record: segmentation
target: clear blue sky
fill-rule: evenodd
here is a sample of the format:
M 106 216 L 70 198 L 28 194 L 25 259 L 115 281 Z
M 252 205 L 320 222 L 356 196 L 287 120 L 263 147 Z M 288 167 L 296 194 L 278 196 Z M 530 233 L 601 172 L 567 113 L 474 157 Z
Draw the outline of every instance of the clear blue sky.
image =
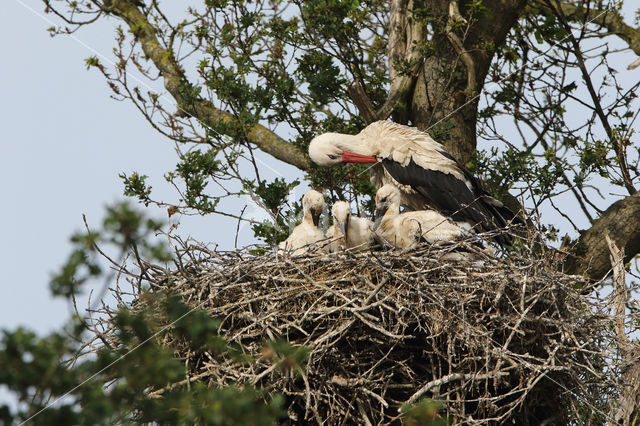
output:
M 3 131 L 2 154 L 0 158 L 0 175 L 5 203 L 0 213 L 0 222 L 4 227 L 0 256 L 3 296 L 0 300 L 0 327 L 12 327 L 18 324 L 25 324 L 39 331 L 47 331 L 61 324 L 67 317 L 67 304 L 49 297 L 48 282 L 50 274 L 62 264 L 69 252 L 68 237 L 82 226 L 81 214 L 86 213 L 90 224 L 100 224 L 105 204 L 121 197 L 117 172 L 130 171 L 151 160 L 160 167 L 171 165 L 171 147 L 158 142 L 152 131 L 135 117 L 135 112 L 130 105 L 109 100 L 106 85 L 94 72 L 87 72 L 81 61 L 91 54 L 87 49 L 68 37 L 52 39 L 45 31 L 49 24 L 14 0 L 4 2 L 0 37 L 4 40 L 3 65 L 0 69 L 0 114 Z M 110 51 L 110 37 L 91 37 L 79 35 L 98 50 Z M 31 0 L 26 3 L 41 13 L 44 8 L 40 1 Z

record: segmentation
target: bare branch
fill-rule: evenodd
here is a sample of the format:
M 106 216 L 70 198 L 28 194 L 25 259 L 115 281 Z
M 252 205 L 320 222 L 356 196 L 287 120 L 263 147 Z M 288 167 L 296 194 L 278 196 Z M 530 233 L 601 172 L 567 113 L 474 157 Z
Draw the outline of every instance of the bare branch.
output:
M 626 42 L 629 46 L 636 54 L 640 55 L 640 28 L 635 28 L 625 23 L 623 18 L 619 11 L 614 8 L 605 9 L 588 9 L 570 2 L 556 3 L 560 10 L 556 9 L 556 13 L 561 12 L 568 20 L 582 23 L 590 21 L 608 30 L 608 32 L 602 34 L 602 37 L 612 35 L 616 35 Z M 545 0 L 538 0 L 532 8 L 536 11 L 545 4 Z M 631 64 L 629 70 L 633 64 L 637 64 L 633 68 L 640 65 L 640 59 Z
M 209 101 L 199 98 L 194 101 L 189 101 L 184 91 L 190 84 L 172 52 L 162 47 L 156 36 L 155 28 L 138 8 L 133 0 L 114 0 L 107 10 L 122 19 L 134 30 L 144 52 L 154 63 L 163 76 L 165 87 L 176 101 L 180 110 L 200 121 L 208 127 L 218 123 L 230 124 L 235 120 L 232 114 L 217 108 Z M 304 170 L 309 169 L 309 162 L 302 151 L 262 125 L 257 124 L 246 131 L 247 140 L 263 151 L 282 161 Z
M 575 55 L 584 80 L 594 105 L 595 111 L 601 122 L 614 149 L 621 171 L 623 183 L 630 195 L 634 195 L 637 191 L 633 185 L 626 160 L 623 146 L 619 144 L 615 135 L 602 108 L 601 101 L 593 86 L 590 74 L 586 67 L 580 46 L 573 34 L 562 9 L 557 0 L 555 0 L 555 11 L 560 21 L 568 32 L 568 38 L 572 45 L 573 49 L 573 54 Z M 554 7 L 553 6 L 549 0 L 550 7 Z
M 627 290 L 625 281 L 624 250 L 619 249 L 609 236 L 605 234 L 605 239 L 610 252 L 609 258 L 612 266 L 613 282 L 615 288 L 614 292 L 615 296 L 615 304 L 616 332 L 618 339 L 618 346 L 622 348 L 626 347 L 629 342 L 625 330 L 625 308 L 627 301 Z
M 610 257 L 612 268 L 614 289 L 616 330 L 618 350 L 623 366 L 622 383 L 622 390 L 615 416 L 615 424 L 627 426 L 636 424 L 640 411 L 638 411 L 638 400 L 640 396 L 640 362 L 637 352 L 639 347 L 629 341 L 625 329 L 626 307 L 629 297 L 627 290 L 624 260 L 624 250 L 619 249 L 609 236 L 604 235 L 610 251 Z

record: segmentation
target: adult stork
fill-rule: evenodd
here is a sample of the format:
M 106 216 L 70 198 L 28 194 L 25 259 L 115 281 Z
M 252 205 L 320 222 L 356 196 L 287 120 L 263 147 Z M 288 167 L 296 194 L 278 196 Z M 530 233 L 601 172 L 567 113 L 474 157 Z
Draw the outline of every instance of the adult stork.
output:
M 351 215 L 351 210 L 348 203 L 344 201 L 336 201 L 332 207 L 333 224 L 329 229 L 327 233 L 327 237 L 333 240 L 330 246 L 330 250 L 335 252 L 340 250 L 341 247 L 348 248 L 366 247 L 373 243 L 374 237 L 372 232 L 373 222 L 368 219 Z
M 504 228 L 511 221 L 522 223 L 520 219 L 499 201 L 487 194 L 482 188 L 478 180 L 449 154 L 440 143 L 436 142 L 426 133 L 415 128 L 387 121 L 377 121 L 367 126 L 357 135 L 334 133 L 325 133 L 314 138 L 309 145 L 309 156 L 319 166 L 330 167 L 345 163 L 376 163 L 371 169 L 371 181 L 379 189 L 386 184 L 394 185 L 400 191 L 401 203 L 412 210 L 435 210 L 457 222 L 465 222 L 479 231 L 492 231 Z M 510 237 L 499 235 L 495 239 L 501 244 L 510 244 Z
M 433 210 L 412 211 L 403 213 L 399 213 L 400 203 L 400 192 L 396 187 L 390 184 L 386 184 L 376 192 L 376 220 L 373 229 L 377 237 L 381 238 L 387 243 L 397 248 L 403 249 L 413 246 L 421 241 L 425 241 L 432 244 L 438 242 L 449 242 L 472 237 L 472 232 L 447 218 L 438 212 Z
M 306 252 L 317 251 L 323 252 L 326 251 L 326 244 L 321 243 L 326 238 L 319 225 L 319 220 L 325 204 L 322 194 L 314 190 L 310 190 L 304 195 L 302 200 L 303 210 L 303 219 L 301 223 L 295 227 L 287 239 L 279 244 L 279 249 L 291 252 L 292 255 L 298 255 Z

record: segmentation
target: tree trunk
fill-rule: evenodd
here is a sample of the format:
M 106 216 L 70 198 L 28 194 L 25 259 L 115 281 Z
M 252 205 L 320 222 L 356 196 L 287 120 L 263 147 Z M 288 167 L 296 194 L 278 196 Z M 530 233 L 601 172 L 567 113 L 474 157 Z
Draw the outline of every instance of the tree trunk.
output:
M 424 63 L 416 82 L 412 95 L 409 114 L 410 121 L 417 127 L 423 130 L 428 130 L 430 134 L 440 142 L 444 144 L 448 152 L 462 164 L 467 164 L 471 159 L 476 147 L 476 124 L 477 100 L 471 99 L 465 93 L 466 80 L 460 79 L 454 80 L 447 86 L 447 76 L 440 71 L 454 62 L 439 56 L 430 58 Z
M 607 235 L 611 236 L 617 246 L 624 250 L 625 256 L 624 262 L 627 262 L 640 251 L 640 230 L 638 226 L 638 219 L 640 215 L 640 192 L 628 197 L 614 203 L 595 221 L 590 229 L 584 231 L 572 249 L 572 253 L 565 262 L 565 272 L 573 274 L 583 274 L 595 279 L 602 279 L 612 267 L 609 258 L 609 248 L 603 236 Z
M 421 129 L 426 130 L 445 145 L 448 151 L 463 164 L 468 163 L 476 149 L 476 123 L 479 93 L 483 90 L 485 80 L 495 53 L 503 44 L 509 31 L 513 28 L 521 14 L 530 13 L 527 0 L 498 0 L 482 3 L 481 9 L 475 10 L 467 3 L 454 0 L 393 0 L 390 8 L 388 57 L 391 88 L 387 102 L 376 112 L 365 95 L 358 96 L 368 112 L 369 120 L 386 119 L 391 113 L 395 122 L 410 123 Z M 640 197 L 632 196 L 614 203 L 591 228 L 583 233 L 565 264 L 565 271 L 600 278 L 610 270 L 608 250 L 602 236 L 606 230 L 627 254 L 627 260 L 640 252 L 640 232 L 637 225 L 640 214 Z M 165 86 L 183 111 L 207 125 L 222 121 L 232 120 L 232 115 L 201 99 L 189 102 L 183 99 L 181 86 L 189 83 L 183 73 L 177 59 L 159 43 L 154 27 L 140 11 L 135 0 L 113 0 L 102 6 L 104 11 L 119 17 L 133 29 L 146 56 L 151 59 L 163 76 Z M 309 162 L 304 152 L 265 127 L 258 125 L 247 131 L 247 139 L 263 151 L 302 170 L 309 169 Z M 629 42 L 634 51 L 640 52 L 640 30 L 629 27 L 614 14 L 603 19 L 603 25 Z M 410 66 L 400 73 L 394 65 L 404 59 Z M 566 9 L 569 17 L 580 18 L 579 10 Z M 354 93 L 359 95 L 365 92 L 354 85 Z
M 463 164 L 469 163 L 476 148 L 476 123 L 478 104 L 478 95 L 482 89 L 497 46 L 501 46 L 527 3 L 523 0 L 508 0 L 489 2 L 479 11 L 453 0 L 431 1 L 426 9 L 423 2 L 409 2 L 407 8 L 413 7 L 414 13 L 405 13 L 406 29 L 420 25 L 421 38 L 409 42 L 392 37 L 393 29 L 390 33 L 390 63 L 393 59 L 392 53 L 428 38 L 423 50 L 434 54 L 428 54 L 419 69 L 413 85 L 405 100 L 408 110 L 398 109 L 393 117 L 395 121 L 404 122 L 409 121 L 418 128 L 429 131 L 435 138 L 444 144 L 450 154 Z M 419 13 L 426 13 L 428 17 L 421 21 L 416 19 L 418 8 L 425 8 Z M 398 25 L 396 21 L 392 9 L 392 24 Z M 396 43 L 404 43 L 400 48 L 394 47 Z

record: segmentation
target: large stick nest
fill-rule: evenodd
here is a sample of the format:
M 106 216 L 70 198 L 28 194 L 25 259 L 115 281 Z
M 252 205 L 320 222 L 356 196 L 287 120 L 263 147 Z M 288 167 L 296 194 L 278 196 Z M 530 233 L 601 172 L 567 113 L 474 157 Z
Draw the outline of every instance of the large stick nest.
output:
M 400 419 L 399 407 L 425 397 L 444 401 L 443 414 L 466 424 L 508 420 L 517 424 L 563 423 L 579 412 L 597 414 L 595 395 L 601 395 L 604 347 L 612 341 L 606 334 L 608 318 L 585 296 L 588 283 L 581 277 L 563 275 L 548 266 L 544 260 L 518 259 L 505 260 L 486 255 L 479 262 L 445 260 L 451 248 L 424 247 L 408 252 L 382 252 L 344 253 L 291 258 L 273 254 L 259 257 L 243 252 L 217 252 L 196 244 L 185 245 L 179 250 L 180 266 L 169 274 L 158 271 L 144 274 L 152 289 L 178 295 L 189 305 L 203 309 L 222 321 L 220 334 L 252 355 L 255 362 L 244 364 L 196 351 L 173 341 L 178 356 L 187 358 L 193 376 L 213 386 L 248 383 L 266 390 L 267 394 L 284 393 L 291 418 L 297 422 L 379 424 Z M 282 339 L 311 350 L 305 370 L 288 372 L 278 367 L 265 353 L 265 340 Z

